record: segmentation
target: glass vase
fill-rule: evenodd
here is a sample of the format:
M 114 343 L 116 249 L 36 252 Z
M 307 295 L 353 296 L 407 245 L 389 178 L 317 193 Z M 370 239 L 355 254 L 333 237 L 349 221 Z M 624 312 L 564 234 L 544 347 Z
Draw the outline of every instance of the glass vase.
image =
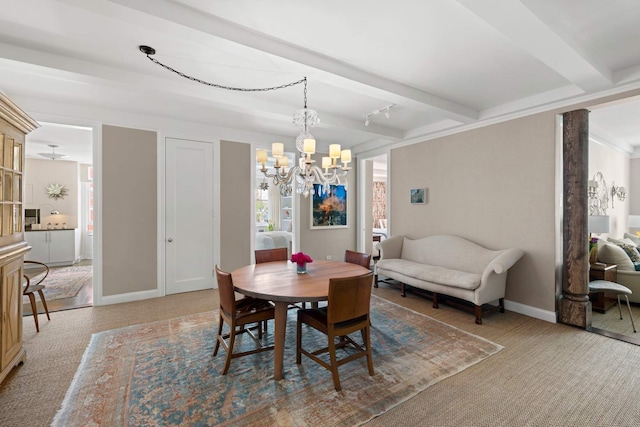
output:
M 307 267 L 306 263 L 302 264 L 297 264 L 296 266 L 298 275 L 299 274 L 306 274 L 307 272 Z

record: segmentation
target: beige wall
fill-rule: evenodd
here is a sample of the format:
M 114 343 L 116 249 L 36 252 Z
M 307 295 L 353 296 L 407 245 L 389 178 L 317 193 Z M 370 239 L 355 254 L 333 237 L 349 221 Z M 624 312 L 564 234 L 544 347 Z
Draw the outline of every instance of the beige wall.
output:
M 526 254 L 509 272 L 506 298 L 511 301 L 555 312 L 554 228 L 555 216 L 555 121 L 553 113 L 544 113 L 417 144 L 391 150 L 390 183 L 391 227 L 394 235 L 403 234 L 415 238 L 436 234 L 456 234 L 492 249 L 516 247 L 524 250 Z M 411 205 L 409 199 L 410 189 L 427 187 L 427 204 Z
M 25 176 L 24 189 L 25 209 L 41 209 L 41 223 L 45 228 L 48 223 L 59 223 L 61 228 L 62 223 L 67 223 L 67 228 L 77 228 L 79 219 L 79 167 L 77 162 L 58 160 L 44 160 L 27 158 L 25 164 Z M 46 192 L 48 186 L 56 183 L 63 184 L 68 191 L 68 195 L 61 199 L 49 198 Z M 55 209 L 59 211 L 61 215 L 51 216 L 50 212 Z
M 132 292 L 153 290 L 157 288 L 157 152 L 157 136 L 156 132 L 110 126 L 102 126 L 102 188 L 103 296 L 108 296 Z
M 251 203 L 253 188 L 250 172 L 255 166 L 253 162 L 254 157 L 249 144 L 221 141 L 220 150 L 220 175 L 222 181 L 220 187 L 220 222 L 221 226 L 220 235 L 220 268 L 227 271 L 231 271 L 237 268 L 252 263 L 253 257 L 251 253 L 251 222 L 254 221 L 251 209 Z
M 311 197 L 298 196 L 300 205 L 300 250 L 310 255 L 312 259 L 327 259 L 327 256 L 331 256 L 335 260 L 343 260 L 345 249 L 356 250 L 357 222 L 357 160 L 355 157 L 351 163 L 353 169 L 349 170 L 347 185 L 347 208 L 348 212 L 347 217 L 348 228 L 328 229 L 311 229 Z M 313 156 L 317 164 L 321 164 L 322 153 L 317 153 Z

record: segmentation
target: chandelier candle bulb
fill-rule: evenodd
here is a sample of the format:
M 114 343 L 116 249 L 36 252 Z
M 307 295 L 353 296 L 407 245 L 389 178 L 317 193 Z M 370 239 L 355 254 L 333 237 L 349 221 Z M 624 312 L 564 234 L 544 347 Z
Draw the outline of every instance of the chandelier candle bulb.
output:
M 303 151 L 304 153 L 309 155 L 315 153 L 316 143 L 317 142 L 313 139 L 306 139 L 304 140 Z
M 326 169 L 325 170 L 325 174 L 329 173 L 328 172 L 328 168 L 331 166 L 332 162 L 332 159 L 329 157 L 322 157 L 322 168 Z
M 341 154 L 341 146 L 338 144 L 330 144 L 329 147 L 329 157 L 332 158 L 336 158 L 334 159 L 340 158 Z
M 265 166 L 265 164 L 268 160 L 268 156 L 267 151 L 266 149 L 259 149 L 261 150 L 257 150 L 257 162 L 262 164 L 263 170 Z
M 341 151 L 341 162 L 345 164 L 345 165 L 350 162 L 352 161 L 351 152 L 351 150 L 347 149 Z
M 284 155 L 284 145 L 285 144 L 276 142 L 272 144 L 272 155 L 277 158 L 279 157 L 283 157 Z

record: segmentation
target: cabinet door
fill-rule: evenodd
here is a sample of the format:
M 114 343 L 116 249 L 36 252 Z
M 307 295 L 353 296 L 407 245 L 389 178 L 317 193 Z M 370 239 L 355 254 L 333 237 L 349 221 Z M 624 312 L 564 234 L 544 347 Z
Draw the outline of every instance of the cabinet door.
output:
M 20 351 L 22 347 L 22 259 L 18 259 L 2 267 L 2 271 L 0 297 L 2 308 L 2 318 L 0 321 L 1 348 L 0 361 L 0 370 L 3 370 Z
M 50 238 L 49 239 L 49 262 L 52 263 L 68 262 L 69 264 L 73 263 L 75 256 L 75 230 L 60 230 L 58 231 L 49 231 Z
M 26 254 L 25 259 L 47 263 L 49 262 L 49 231 L 31 231 L 29 232 L 25 232 L 25 238 L 29 246 L 32 247 L 31 251 Z

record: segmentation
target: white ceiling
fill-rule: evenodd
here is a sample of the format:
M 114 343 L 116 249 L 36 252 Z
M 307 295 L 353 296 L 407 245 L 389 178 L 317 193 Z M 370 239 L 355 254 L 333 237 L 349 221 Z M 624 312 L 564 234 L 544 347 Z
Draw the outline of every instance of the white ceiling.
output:
M 317 110 L 322 123 L 311 130 L 321 147 L 333 142 L 352 148 L 356 153 L 401 142 L 417 141 L 438 135 L 576 102 L 598 94 L 613 93 L 640 87 L 640 3 L 636 0 L 493 0 L 349 0 L 301 1 L 291 0 L 0 0 L 0 90 L 20 105 L 65 105 L 88 111 L 115 111 L 132 115 L 170 118 L 269 135 L 275 140 L 293 141 L 300 130 L 292 124 L 291 115 L 303 106 L 303 86 L 265 92 L 237 92 L 210 87 L 184 79 L 152 63 L 139 50 L 138 45 L 150 45 L 158 51 L 154 58 L 186 74 L 217 84 L 249 88 L 272 87 L 308 77 L 308 107 Z M 640 112 L 640 102 L 592 111 L 591 124 L 600 139 L 631 153 L 640 142 L 640 130 L 635 122 Z M 50 150 L 48 144 L 60 145 L 56 151 L 75 155 L 74 130 L 45 127 L 30 134 L 27 155 Z M 364 116 L 392 104 L 390 119 L 381 114 L 372 116 L 370 126 L 364 126 Z M 77 132 L 84 136 L 80 144 L 90 144 L 85 132 Z M 31 115 L 55 111 L 28 111 Z

